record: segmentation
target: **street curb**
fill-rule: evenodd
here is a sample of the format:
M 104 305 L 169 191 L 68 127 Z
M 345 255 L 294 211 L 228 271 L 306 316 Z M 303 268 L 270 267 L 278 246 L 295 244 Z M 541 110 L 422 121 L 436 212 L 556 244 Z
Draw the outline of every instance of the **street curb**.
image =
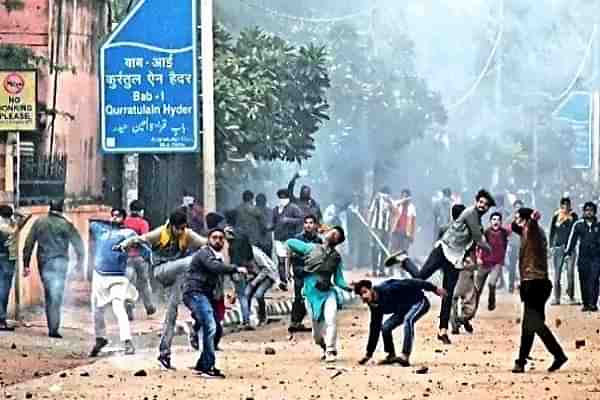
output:
M 293 299 L 288 299 L 284 300 L 281 300 L 267 304 L 266 309 L 267 313 L 267 317 L 272 317 L 289 315 L 292 309 Z M 242 319 L 240 310 L 237 308 L 232 310 L 227 311 L 223 322 L 226 327 L 240 324 Z M 343 291 L 341 294 L 343 300 L 343 304 L 350 304 L 357 300 L 357 296 L 353 293 Z M 253 306 L 252 317 L 256 317 L 256 306 Z

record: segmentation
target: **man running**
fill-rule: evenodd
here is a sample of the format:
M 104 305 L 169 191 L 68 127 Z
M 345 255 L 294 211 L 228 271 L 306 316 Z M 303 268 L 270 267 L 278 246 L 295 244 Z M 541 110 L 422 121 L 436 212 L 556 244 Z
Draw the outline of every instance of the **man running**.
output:
M 126 275 L 127 261 L 127 254 L 118 249 L 118 244 L 129 237 L 135 236 L 136 232 L 123 226 L 123 222 L 126 216 L 125 210 L 119 209 L 112 209 L 110 223 L 94 220 L 90 221 L 90 230 L 95 244 L 94 261 L 94 274 L 92 282 L 92 310 L 94 319 L 95 343 L 89 357 L 96 357 L 108 342 L 106 335 L 105 308 L 110 304 L 118 322 L 121 340 L 125 350 L 125 354 L 134 354 L 135 350 L 132 339 L 129 319 L 126 310 L 126 302 L 136 300 L 138 296 L 137 290 L 130 282 Z

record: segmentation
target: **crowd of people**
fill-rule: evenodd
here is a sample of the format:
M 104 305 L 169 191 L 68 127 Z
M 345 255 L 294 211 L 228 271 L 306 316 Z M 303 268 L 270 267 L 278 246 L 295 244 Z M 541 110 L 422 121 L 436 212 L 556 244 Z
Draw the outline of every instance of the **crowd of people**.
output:
M 433 206 L 435 236 L 430 253 L 422 265 L 408 252 L 417 232 L 416 209 L 409 189 L 403 189 L 396 200 L 387 186 L 376 192 L 364 212 L 350 202 L 343 210 L 322 212 L 308 185 L 302 186 L 298 197 L 293 193 L 299 174 L 294 175 L 288 187 L 276 191 L 277 203 L 272 209 L 267 206 L 267 195 L 243 191 L 240 205 L 222 213 L 212 211 L 191 221 L 189 200 L 172 212 L 164 224 L 150 230 L 141 201 L 132 201 L 128 211 L 113 207 L 109 220 L 90 220 L 93 271 L 91 301 L 95 338 L 90 357 L 99 356 L 108 342 L 104 315 L 107 308 L 113 309 L 125 355 L 136 351 L 131 332 L 135 305 L 139 297 L 148 316 L 157 313 L 157 293 L 162 293 L 166 303 L 158 360 L 165 369 L 173 369 L 171 349 L 181 303 L 185 305 L 194 321 L 189 337 L 190 346 L 201 353 L 194 370 L 205 378 L 224 378 L 224 374 L 216 366 L 216 355 L 223 332 L 223 324 L 227 303 L 239 302 L 242 330 L 254 330 L 268 322 L 265 294 L 274 288 L 292 293 L 293 300 L 288 333 L 312 332 L 314 343 L 322 350 L 322 360 L 332 363 L 338 358 L 337 314 L 342 304 L 341 291 L 353 292 L 369 305 L 371 319 L 365 356 L 358 362 L 365 365 L 372 358 L 381 334 L 387 356 L 380 363 L 409 366 L 415 337 L 415 324 L 431 309 L 426 291 L 442 297 L 437 338 L 446 345 L 452 345 L 451 335 L 474 331 L 473 324 L 483 293 L 487 288 L 487 309 L 495 310 L 498 286 L 513 292 L 517 287 L 524 306 L 520 350 L 512 372 L 524 372 L 536 333 L 555 358 L 548 371 L 558 370 L 568 359 L 545 322 L 545 304 L 553 294 L 553 305 L 562 304 L 561 274 L 566 271 L 568 304 L 576 304 L 574 270 L 577 265 L 584 312 L 597 312 L 600 278 L 600 225 L 596 219 L 597 208 L 593 202 L 585 203 L 581 220 L 572 209 L 569 198 L 563 198 L 551 220 L 548 240 L 540 222 L 540 213 L 516 198 L 509 211 L 486 190 L 479 190 L 472 205 L 461 205 L 447 188 Z M 69 263 L 69 244 L 75 248 L 76 268 L 82 268 L 86 250 L 80 235 L 63 213 L 63 201 L 53 201 L 48 214 L 34 221 L 24 245 L 24 276 L 31 274 L 30 262 L 36 244 L 38 267 L 43 285 L 49 337 L 61 338 L 61 312 Z M 16 236 L 28 218 L 14 214 L 10 206 L 0 206 L 0 301 L 0 330 L 12 331 L 6 320 L 6 307 L 16 261 Z M 396 276 L 400 279 L 345 281 L 344 262 L 354 244 L 352 233 L 348 244 L 346 227 L 339 217 L 342 211 L 353 214 L 363 224 L 371 240 L 371 269 L 366 279 Z M 392 331 L 403 324 L 404 341 L 400 355 L 395 352 Z M 436 271 L 442 274 L 441 288 L 429 282 Z M 253 300 L 257 302 L 256 322 L 252 320 Z M 487 227 L 481 220 L 491 210 Z M 303 322 L 308 315 L 311 327 Z

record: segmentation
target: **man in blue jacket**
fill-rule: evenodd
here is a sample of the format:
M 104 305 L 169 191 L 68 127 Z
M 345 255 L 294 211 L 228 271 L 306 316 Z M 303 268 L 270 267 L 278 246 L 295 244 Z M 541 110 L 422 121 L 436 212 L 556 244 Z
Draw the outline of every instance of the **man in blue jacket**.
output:
M 95 248 L 94 257 L 94 268 L 92 287 L 92 307 L 96 340 L 95 344 L 89 356 L 95 358 L 108 343 L 106 336 L 106 325 L 104 316 L 105 308 L 110 304 L 118 322 L 121 340 L 124 346 L 125 354 L 135 354 L 135 349 L 133 345 L 129 320 L 125 305 L 129 301 L 136 302 L 138 295 L 135 286 L 131 284 L 126 275 L 127 259 L 127 253 L 117 247 L 123 240 L 136 235 L 134 231 L 123 226 L 123 222 L 126 216 L 125 210 L 114 208 L 111 212 L 110 222 L 95 220 L 90 220 L 90 229 Z
M 389 279 L 374 287 L 370 280 L 362 280 L 354 285 L 354 290 L 369 307 L 371 312 L 371 317 L 366 355 L 359 361 L 360 365 L 366 364 L 372 357 L 378 342 L 381 331 L 384 343 L 384 350 L 388 355 L 380 364 L 392 364 L 397 363 L 403 366 L 410 366 L 409 360 L 415 338 L 415 323 L 430 309 L 430 304 L 423 291 L 435 292 L 440 297 L 446 296 L 446 291 L 442 288 L 437 287 L 429 282 L 417 279 Z M 398 357 L 395 351 L 392 334 L 393 330 L 403 324 L 404 326 L 404 338 L 402 354 Z M 382 318 L 387 314 L 392 314 L 384 323 Z

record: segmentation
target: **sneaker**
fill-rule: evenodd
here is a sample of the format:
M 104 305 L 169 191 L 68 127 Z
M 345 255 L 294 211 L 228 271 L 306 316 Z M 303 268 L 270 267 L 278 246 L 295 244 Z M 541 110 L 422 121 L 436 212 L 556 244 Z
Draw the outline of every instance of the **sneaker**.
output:
M 204 370 L 197 369 L 197 372 L 200 377 L 208 379 L 224 379 L 225 375 L 219 370 L 218 369 L 213 367 L 212 369 Z
M 162 355 L 161 354 L 158 358 L 158 360 L 161 366 L 166 369 L 169 370 L 175 370 L 175 369 L 171 364 L 171 360 L 170 356 Z
M 592 306 L 589 308 L 589 312 L 598 312 L 598 310 L 599 310 L 597 306 Z
M 244 331 L 255 331 L 256 329 L 248 323 L 243 323 L 241 329 Z
M 63 339 L 63 336 L 57 332 L 50 332 L 48 336 L 51 338 L 59 339 Z
M 97 357 L 101 350 L 109 343 L 107 339 L 103 338 L 96 338 L 96 341 L 94 346 L 89 355 L 91 357 Z
M 125 340 L 123 344 L 124 346 L 124 354 L 128 355 L 132 355 L 135 354 L 135 348 L 131 340 Z
M 471 325 L 470 321 L 463 321 L 463 325 L 465 329 L 468 333 L 472 334 L 474 330 L 472 324 Z
M 410 363 L 408 359 L 409 358 L 397 357 L 397 362 L 400 366 L 405 367 L 409 367 L 410 365 Z
M 460 328 L 456 327 L 453 327 L 451 331 L 452 335 L 459 335 L 460 333 Z
M 441 341 L 443 344 L 447 345 L 451 345 L 451 342 L 447 334 L 443 334 L 443 335 L 438 334 L 437 337 L 437 339 Z
M 512 373 L 524 373 L 525 371 L 525 366 L 519 363 L 515 363 L 513 369 L 512 368 Z
M 570 298 L 567 304 L 570 305 L 576 306 L 574 305 L 580 305 L 580 301 L 579 303 L 575 298 Z
M 394 253 L 387 258 L 385 259 L 384 264 L 385 267 L 390 267 L 396 264 L 400 264 L 404 262 L 408 257 L 408 256 L 406 252 L 407 251 L 401 250 L 395 253 Z
M 199 350 L 199 338 L 197 332 L 195 332 L 192 328 L 188 334 L 188 342 L 190 346 L 193 350 Z
M 556 306 L 561 304 L 560 300 L 554 299 L 551 303 L 552 306 Z
M 548 369 L 548 372 L 554 372 L 560 369 L 568 360 L 568 358 L 564 355 L 563 355 L 560 357 L 555 359 L 552 364 Z
M 325 362 L 330 363 L 336 362 L 337 360 L 337 352 L 333 351 L 328 351 L 325 356 Z

